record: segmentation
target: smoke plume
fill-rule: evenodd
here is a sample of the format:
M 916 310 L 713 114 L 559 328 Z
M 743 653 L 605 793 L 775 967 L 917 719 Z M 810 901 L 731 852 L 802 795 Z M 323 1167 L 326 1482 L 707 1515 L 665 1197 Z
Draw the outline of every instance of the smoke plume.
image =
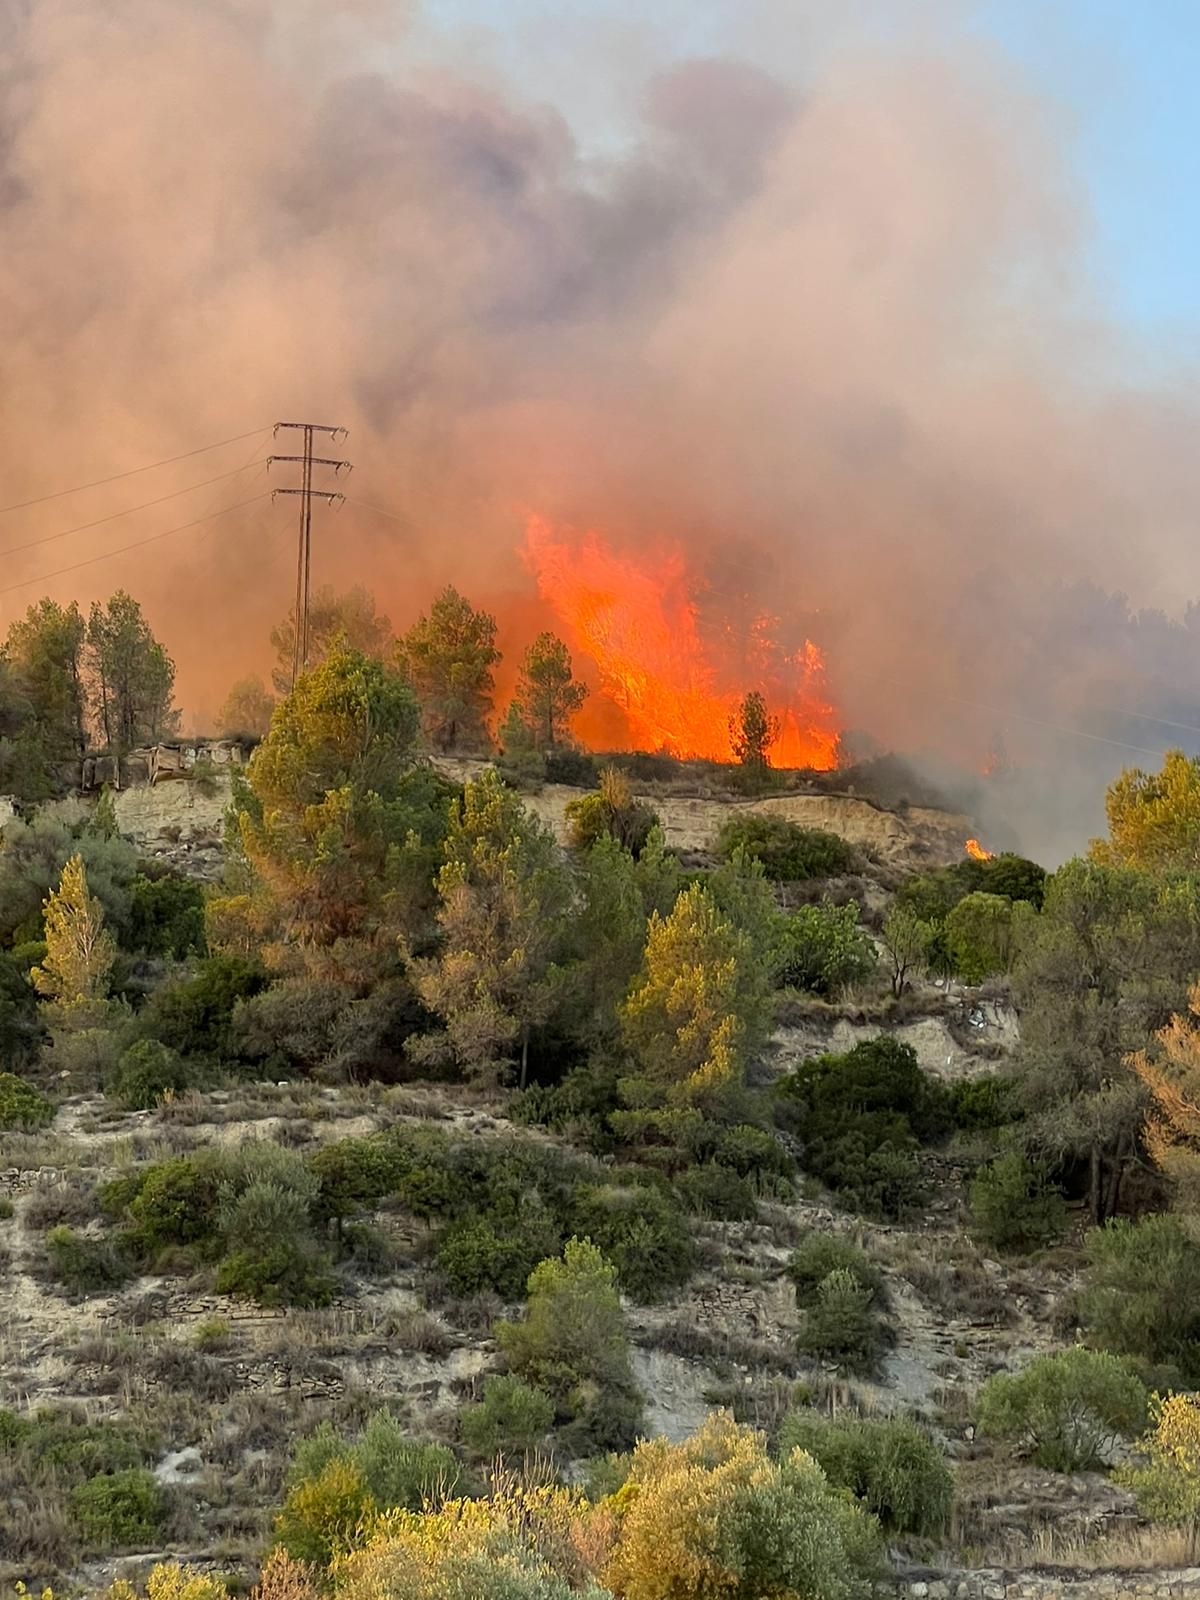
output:
M 998 748 L 1027 777 L 998 796 L 1028 848 L 1056 854 L 1086 838 L 1105 775 L 1188 737 L 1200 717 L 1200 658 L 1185 603 L 1200 591 L 1192 518 L 1200 482 L 1194 402 L 1171 380 L 1144 380 L 1138 352 L 1099 313 L 1087 288 L 1087 212 L 1060 149 L 1064 131 L 1001 58 L 946 26 L 885 48 L 814 32 L 811 52 L 770 73 L 744 60 L 671 58 L 580 30 L 569 77 L 516 91 L 472 41 L 437 40 L 401 7 L 272 0 L 9 0 L 0 106 L 5 505 L 298 415 L 349 427 L 350 501 L 317 522 L 316 579 L 371 587 L 397 627 L 409 623 L 447 581 L 498 611 L 510 650 L 550 621 L 517 552 L 528 513 L 641 550 L 683 544 L 703 586 L 705 615 L 763 606 L 821 644 L 842 723 L 888 746 L 977 771 Z M 202 723 L 234 678 L 267 665 L 266 631 L 290 604 L 294 502 L 266 500 L 94 565 L 51 574 L 288 481 L 255 466 L 158 507 L 22 551 L 13 547 L 261 459 L 272 447 L 267 433 L 223 450 L 0 519 L 0 623 L 45 592 L 86 601 L 124 585 L 137 595 L 179 663 L 182 703 Z M 580 137 L 572 111 L 619 72 L 631 110 L 610 138 Z

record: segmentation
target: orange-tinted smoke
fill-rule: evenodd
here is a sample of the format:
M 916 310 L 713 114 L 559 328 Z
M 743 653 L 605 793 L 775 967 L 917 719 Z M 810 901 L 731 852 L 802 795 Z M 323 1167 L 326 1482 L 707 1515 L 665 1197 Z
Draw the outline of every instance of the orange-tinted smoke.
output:
M 718 645 L 704 635 L 694 595 L 696 580 L 681 546 L 619 555 L 596 530 L 577 540 L 557 533 L 543 518 L 531 517 L 527 523 L 525 553 L 543 598 L 551 605 L 572 649 L 593 663 L 599 678 L 599 700 L 577 720 L 576 731 L 591 745 L 666 751 L 674 755 L 726 761 L 731 757 L 730 724 L 747 689 L 761 688 L 780 731 L 769 752 L 773 766 L 830 769 L 837 763 L 838 723 L 824 690 L 824 665 L 819 649 L 810 642 L 790 656 L 773 644 L 769 619 L 762 619 L 747 643 L 757 682 L 735 684 L 736 664 L 718 657 Z

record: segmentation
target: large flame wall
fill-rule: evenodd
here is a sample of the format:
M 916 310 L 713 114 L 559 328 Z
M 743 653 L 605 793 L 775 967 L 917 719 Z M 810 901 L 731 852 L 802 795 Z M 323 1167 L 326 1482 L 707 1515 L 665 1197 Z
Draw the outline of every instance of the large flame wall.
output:
M 747 690 L 759 689 L 780 729 L 770 753 L 774 766 L 828 769 L 836 765 L 839 733 L 836 715 L 828 701 L 822 652 L 810 640 L 790 653 L 778 644 L 774 618 L 754 618 L 742 639 L 731 638 L 726 630 L 705 631 L 696 597 L 699 582 L 678 545 L 633 554 L 616 552 L 596 530 L 577 536 L 532 516 L 527 523 L 525 553 L 543 599 L 551 606 L 571 649 L 595 668 L 596 692 L 576 723 L 581 738 L 595 746 L 668 751 L 676 756 L 728 760 L 731 754 L 730 725 Z

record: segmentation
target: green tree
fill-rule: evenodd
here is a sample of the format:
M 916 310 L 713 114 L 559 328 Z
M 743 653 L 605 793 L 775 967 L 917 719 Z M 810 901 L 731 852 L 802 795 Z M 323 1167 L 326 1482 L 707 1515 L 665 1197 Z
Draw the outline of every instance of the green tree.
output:
M 600 838 L 606 835 L 615 839 L 636 856 L 641 852 L 659 820 L 650 805 L 634 799 L 627 774 L 615 766 L 606 766 L 600 773 L 598 791 L 577 797 L 567 803 L 565 814 L 572 846 L 579 850 L 588 850 Z
M 340 595 L 324 584 L 309 598 L 309 643 L 307 669 L 311 671 L 325 661 L 336 643 L 353 652 L 383 660 L 395 642 L 390 619 L 377 612 L 374 595 L 358 584 Z M 272 684 L 280 696 L 291 690 L 295 632 L 294 608 L 271 632 L 270 639 L 276 654 L 277 664 L 272 673 Z M 253 731 L 239 726 L 231 731 Z
M 569 902 L 570 884 L 554 838 L 491 769 L 465 788 L 461 802 L 453 806 L 442 866 L 436 880 L 442 946 L 437 957 L 415 963 L 418 989 L 424 1001 L 444 1022 L 445 1034 L 412 1043 L 418 1056 L 431 1060 L 446 1049 L 470 1075 L 487 1074 L 519 1056 L 521 1084 L 525 1082 L 531 1031 L 549 1015 L 555 992 L 554 959 L 561 942 L 560 924 Z
M 69 1008 L 102 1000 L 107 995 L 109 979 L 116 953 L 115 943 L 104 926 L 104 913 L 100 902 L 89 894 L 86 870 L 78 853 L 65 864 L 58 888 L 50 893 L 45 910 L 46 954 L 41 964 L 32 969 L 31 978 L 38 991 Z
M 1075 859 L 1047 879 L 1043 911 L 1032 925 L 1013 970 L 1013 994 L 1023 1022 L 1018 1074 L 1020 1106 L 1027 1113 L 1026 1138 L 1044 1157 L 1086 1161 L 1093 1219 L 1099 1222 L 1116 1211 L 1124 1173 L 1135 1156 L 1148 1097 L 1144 1086 L 1123 1062 L 1186 1006 L 1187 991 L 1200 965 L 1200 882 L 1190 877 L 1160 878 L 1135 870 Z
M 968 984 L 982 983 L 989 976 L 1009 971 L 1023 937 L 1027 937 L 1035 914 L 1031 905 L 988 892 L 976 891 L 965 896 L 948 914 L 944 927 L 945 943 L 958 974 Z
M 513 1373 L 552 1397 L 560 1417 L 576 1418 L 591 1410 L 598 1423 L 605 1401 L 621 1411 L 625 1424 L 636 1426 L 640 1405 L 631 1369 L 628 1334 L 616 1285 L 616 1271 L 588 1239 L 571 1238 L 560 1257 L 541 1261 L 529 1278 L 526 1313 L 521 1323 L 500 1323 L 495 1332 Z
M 84 677 L 84 650 L 86 626 L 76 603 L 65 608 L 46 598 L 29 608 L 25 616 L 10 625 L 2 652 L 32 708 L 39 750 L 45 762 L 62 762 L 81 755 L 86 747 L 87 698 Z
M 914 976 L 924 971 L 929 951 L 936 931 L 934 925 L 920 918 L 908 907 L 898 903 L 893 905 L 884 922 L 882 933 L 882 941 L 889 965 L 892 991 L 896 999 L 902 995 Z
M 218 714 L 217 729 L 223 737 L 248 736 L 261 739 L 269 731 L 272 715 L 276 702 L 257 675 L 238 680 L 231 688 Z
M 779 944 L 778 978 L 782 985 L 832 997 L 849 985 L 869 977 L 876 967 L 877 958 L 870 938 L 858 924 L 859 906 L 852 901 L 837 907 L 826 897 L 819 903 L 800 907 L 784 921 Z
M 742 1082 L 747 1043 L 760 1038 L 767 1024 L 761 973 L 755 968 L 749 939 L 722 916 L 708 890 L 698 883 L 683 891 L 666 919 L 655 913 L 650 922 L 642 970 L 620 1012 L 623 1037 L 641 1072 L 665 1097 L 696 1101 L 721 1100 Z
M 123 590 L 116 593 L 105 606 L 93 603 L 87 627 L 88 668 L 92 685 L 92 715 L 106 746 L 120 755 L 139 745 L 155 743 L 177 730 L 178 712 L 172 706 L 175 675 L 175 664 L 153 634 L 137 602 Z
M 542 632 L 529 647 L 521 660 L 513 708 L 535 747 L 544 752 L 553 750 L 568 739 L 568 727 L 571 716 L 579 710 L 587 696 L 587 686 L 573 678 L 571 658 L 564 642 L 548 632 Z
M 730 720 L 729 727 L 732 754 L 739 765 L 758 776 L 764 776 L 770 767 L 769 754 L 771 746 L 778 740 L 780 729 L 779 719 L 769 714 L 764 697 L 758 690 L 748 692 L 742 701 L 736 716 Z
M 262 942 L 329 945 L 342 938 L 367 937 L 393 926 L 407 872 L 443 827 L 421 792 L 425 781 L 411 769 L 418 714 L 409 685 L 381 662 L 340 645 L 279 704 L 269 734 L 250 758 L 245 788 L 236 796 L 237 838 L 250 874 L 250 914 Z M 218 928 L 224 915 L 240 908 L 219 902 L 211 911 Z
M 495 642 L 497 626 L 494 616 L 474 609 L 456 589 L 448 586 L 435 600 L 428 615 L 418 620 L 398 644 L 398 659 L 420 702 L 423 729 L 432 746 L 441 751 L 483 749 L 489 745 L 487 720 L 492 710 L 494 685 L 493 668 L 501 658 Z
M 1110 837 L 1092 842 L 1091 857 L 1098 864 L 1111 867 L 1131 867 L 1153 872 L 1200 870 L 1200 758 L 1188 757 L 1179 749 L 1166 752 L 1161 772 L 1152 775 L 1136 768 L 1126 770 L 1111 784 L 1105 800 Z

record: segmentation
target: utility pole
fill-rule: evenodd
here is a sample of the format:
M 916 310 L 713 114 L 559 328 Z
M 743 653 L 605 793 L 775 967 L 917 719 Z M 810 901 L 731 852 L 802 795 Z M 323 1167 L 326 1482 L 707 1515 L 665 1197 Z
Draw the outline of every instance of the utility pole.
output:
M 275 461 L 301 465 L 301 486 L 274 490 L 272 497 L 279 494 L 300 496 L 301 510 L 298 547 L 294 642 L 291 684 L 293 688 L 307 666 L 309 651 L 309 612 L 311 556 L 312 502 L 314 496 L 330 504 L 340 503 L 344 498 L 342 493 L 313 488 L 313 470 L 314 466 L 334 468 L 335 474 L 352 469 L 349 460 L 313 456 L 314 435 L 328 435 L 334 443 L 348 436 L 345 427 L 283 421 L 275 424 L 275 436 L 281 429 L 300 430 L 303 436 L 303 452 L 298 455 L 272 455 L 267 458 L 268 469 Z

